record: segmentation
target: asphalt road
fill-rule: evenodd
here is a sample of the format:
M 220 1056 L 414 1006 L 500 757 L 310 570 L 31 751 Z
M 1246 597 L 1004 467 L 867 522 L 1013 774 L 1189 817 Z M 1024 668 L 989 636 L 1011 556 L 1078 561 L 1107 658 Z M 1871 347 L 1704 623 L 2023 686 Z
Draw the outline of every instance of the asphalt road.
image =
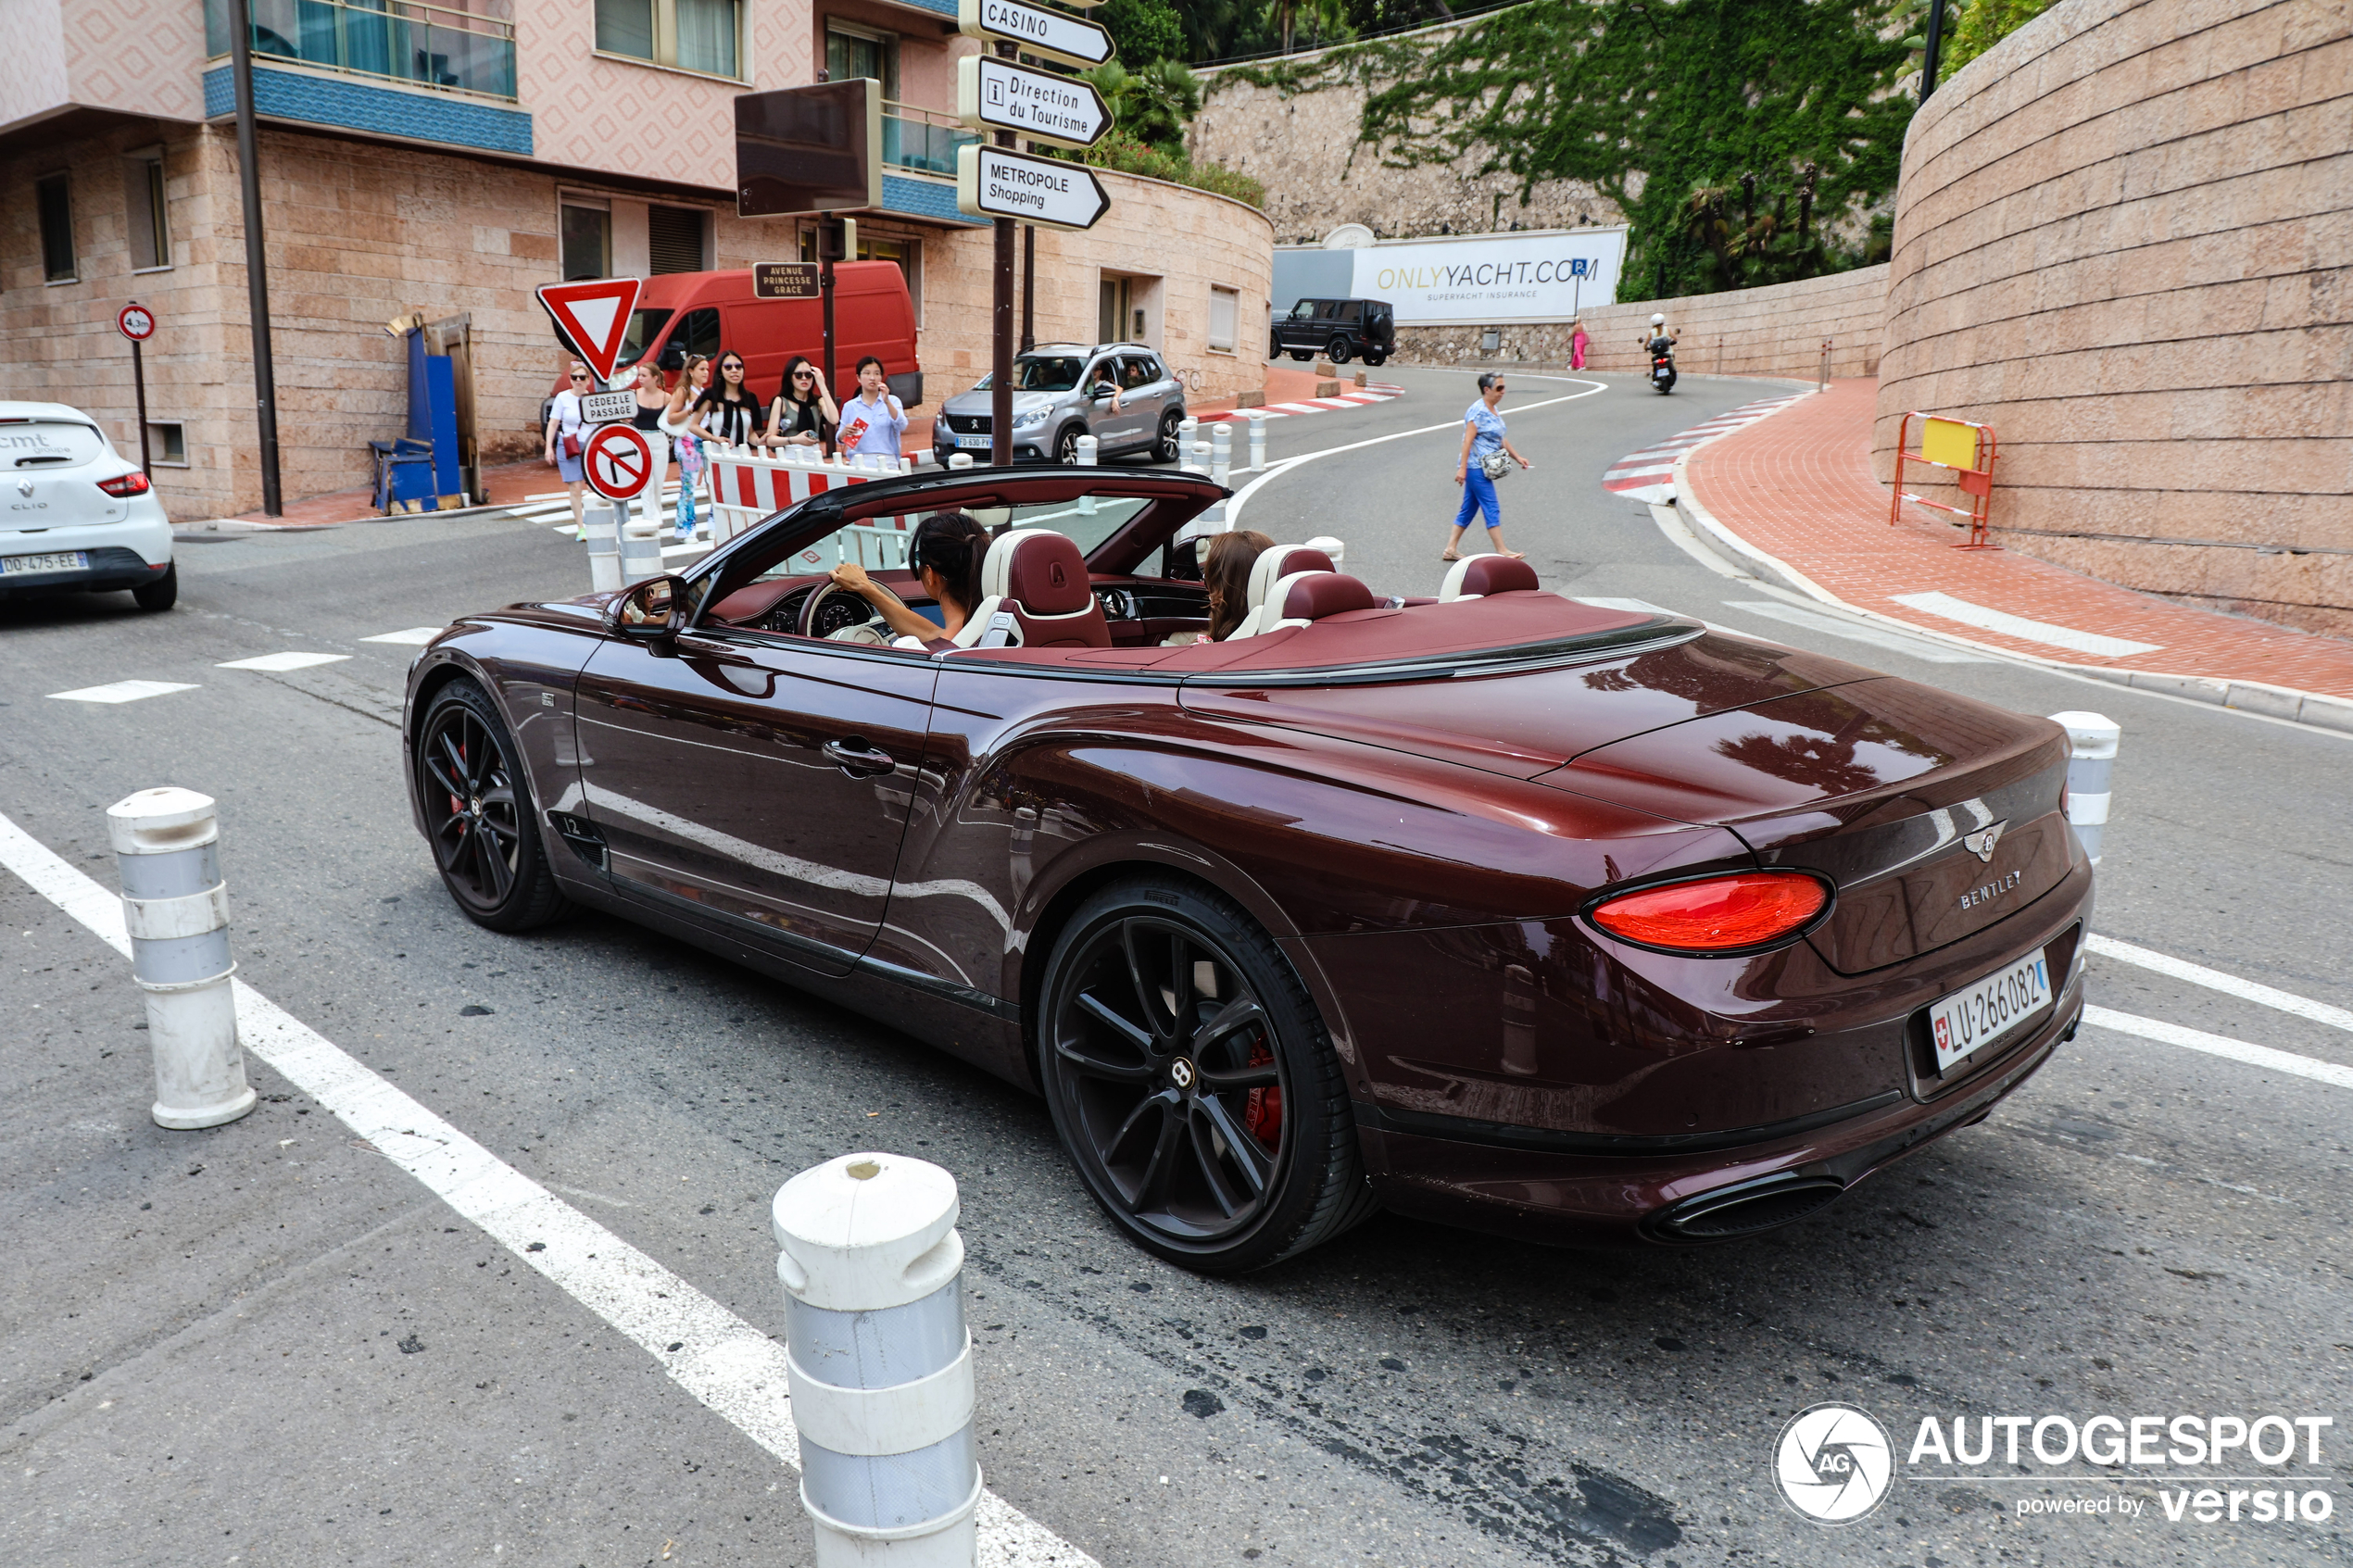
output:
M 409 647 L 361 641 L 497 602 L 585 587 L 580 548 L 536 521 L 500 517 L 380 522 L 183 547 L 180 609 L 144 617 L 121 596 L 0 607 L 0 813 L 110 886 L 103 809 L 135 788 L 173 782 L 219 797 L 240 973 L 290 1012 L 747 1321 L 782 1333 L 766 1203 L 790 1173 L 853 1147 L 909 1149 L 960 1179 L 988 1486 L 1100 1563 L 2157 1563 L 2353 1562 L 2345 1524 L 2171 1524 L 2158 1512 L 2017 1517 L 2020 1497 L 2143 1497 L 2154 1486 L 2050 1480 L 2028 1466 L 1900 1485 L 1870 1518 L 1834 1533 L 1802 1521 L 1776 1495 L 1769 1455 L 1784 1420 L 1817 1400 L 1851 1399 L 1905 1442 L 1922 1416 L 2326 1413 L 2347 1441 L 2347 1089 L 2090 1027 L 2004 1109 L 1789 1230 L 1709 1251 L 1593 1255 L 1516 1247 L 1386 1217 L 1268 1274 L 1209 1282 L 1152 1262 L 1117 1239 L 1066 1168 L 1041 1105 L 893 1033 L 641 930 L 591 915 L 518 939 L 476 930 L 447 900 L 404 807 L 394 724 Z M 113 952 L 14 877 L 0 875 L 12 1114 L 0 1142 L 0 1539 L 16 1558 L 59 1563 L 808 1563 L 793 1475 L 665 1376 L 657 1363 L 258 1065 L 259 1110 L 197 1135 L 155 1128 L 141 1000 Z M 2099 708 L 2125 726 L 2097 921 L 2103 933 L 2339 1008 L 2353 1008 L 2342 910 L 2351 741 L 2000 661 L 1947 662 L 1743 607 L 1785 603 L 1768 586 L 1711 572 L 1597 480 L 1612 458 L 1777 387 L 1692 378 L 1669 399 L 1614 377 L 1545 383 L 1516 375 L 1504 411 L 1537 470 L 1503 481 L 1507 537 L 1572 595 L 1638 598 L 2033 712 Z M 1290 466 L 1252 494 L 1241 519 L 1286 542 L 1332 533 L 1378 591 L 1434 592 L 1467 373 L 1399 370 L 1407 398 L 1273 425 L 1276 458 L 1389 439 Z M 2343 1065 L 2353 1061 L 2345 1030 L 2096 957 L 2095 1003 Z M 194 687 L 119 707 L 48 700 L 47 694 L 130 678 Z M 351 657 L 282 675 L 217 666 L 285 649 Z

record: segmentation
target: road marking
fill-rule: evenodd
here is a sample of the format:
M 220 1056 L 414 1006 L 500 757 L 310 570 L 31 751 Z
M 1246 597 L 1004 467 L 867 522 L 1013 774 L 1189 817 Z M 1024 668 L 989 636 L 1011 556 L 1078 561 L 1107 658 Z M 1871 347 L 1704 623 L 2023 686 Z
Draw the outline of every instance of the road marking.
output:
M 2353 1068 L 2225 1037 L 2167 1022 L 2114 1011 L 2095 1006 L 2085 1006 L 2082 1016 L 2085 1022 L 2112 1030 L 2353 1090 Z
M 2310 1020 L 2353 1032 L 2353 1010 L 2337 1008 L 2134 945 L 2095 934 L 2088 939 L 2090 951 Z
M 1724 601 L 1726 607 L 1782 622 L 1893 651 L 1922 661 L 1943 663 L 1996 663 L 1994 659 L 1888 630 L 1844 621 L 1816 611 L 1770 600 L 1767 601 Z
M 784 1346 L 501 1160 L 240 980 L 233 981 L 240 1040 L 250 1052 L 339 1118 L 350 1130 L 423 1184 L 451 1208 L 653 1356 L 684 1389 L 786 1464 L 798 1468 L 798 1435 L 789 1410 Z M 0 815 L 0 863 L 128 960 L 131 953 L 120 898 Z M 981 1562 L 998 1568 L 1100 1568 L 1093 1559 L 995 1496 L 984 1491 L 977 1514 Z
M 181 691 L 198 689 L 196 684 L 137 680 L 125 680 L 107 684 L 49 694 L 49 699 L 81 701 L 106 704 L 120 704 Z
M 1604 475 L 1604 482 L 1621 479 L 1630 479 L 1671 473 L 1674 466 L 1671 462 L 1656 464 L 1645 464 L 1629 468 L 1622 467 L 1608 469 Z
M 220 663 L 215 668 L 246 670 L 270 672 L 284 672 L 348 659 L 352 656 L 295 651 L 287 651 Z
M 1752 402 L 1688 428 L 1636 452 L 1624 455 L 1606 469 L 1602 478 L 1603 488 L 1635 501 L 1655 506 L 1671 499 L 1674 486 L 1660 477 L 1672 472 L 1674 460 L 1698 445 L 1758 421 L 1796 398 L 1785 396 Z M 1670 459 L 1663 464 L 1649 461 L 1655 458 Z
M 2100 657 L 2120 658 L 2158 650 L 2161 646 L 2095 633 L 2020 617 L 1950 596 L 1938 591 L 1891 596 L 1892 601 L 1944 619 L 2033 642 Z
M 386 644 L 423 646 L 447 628 L 440 626 L 409 628 L 400 631 L 362 637 L 357 640 L 365 643 Z

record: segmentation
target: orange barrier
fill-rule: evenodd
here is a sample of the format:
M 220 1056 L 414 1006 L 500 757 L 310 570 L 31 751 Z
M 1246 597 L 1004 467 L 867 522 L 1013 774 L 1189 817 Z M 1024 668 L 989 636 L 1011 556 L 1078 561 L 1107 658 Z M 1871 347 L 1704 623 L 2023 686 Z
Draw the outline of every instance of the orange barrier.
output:
M 1891 527 L 1899 520 L 1902 504 L 1906 501 L 1945 511 L 1968 521 L 1952 524 L 1969 528 L 1969 539 L 1957 549 L 1999 549 L 1990 539 L 1988 529 L 1992 471 L 1995 457 L 1995 433 L 1991 426 L 1909 411 L 1903 416 L 1895 455 Z M 1924 462 L 1953 473 L 1959 491 L 1971 501 L 1966 508 L 1931 500 L 1903 490 L 1903 469 L 1906 461 Z M 1909 424 L 1915 418 L 1924 421 L 1920 451 L 1907 452 Z

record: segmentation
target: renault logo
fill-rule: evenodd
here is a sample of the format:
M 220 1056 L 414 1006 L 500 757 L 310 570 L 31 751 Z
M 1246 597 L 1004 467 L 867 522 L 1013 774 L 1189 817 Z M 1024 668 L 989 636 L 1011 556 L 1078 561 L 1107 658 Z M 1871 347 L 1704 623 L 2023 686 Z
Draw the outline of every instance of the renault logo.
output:
M 35 486 L 31 479 L 23 479 L 19 481 L 17 488 L 21 495 L 30 498 L 34 493 Z
M 1996 822 L 1978 832 L 1965 835 L 1962 841 L 1966 848 L 1979 857 L 1982 861 L 1988 863 L 1992 861 L 1998 843 L 2007 825 L 2005 821 Z

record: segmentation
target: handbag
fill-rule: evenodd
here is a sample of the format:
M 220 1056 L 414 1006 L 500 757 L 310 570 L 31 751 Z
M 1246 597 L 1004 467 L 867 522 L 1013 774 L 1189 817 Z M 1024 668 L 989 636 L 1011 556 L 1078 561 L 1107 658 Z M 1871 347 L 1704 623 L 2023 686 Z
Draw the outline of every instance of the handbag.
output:
M 1491 481 L 1502 477 L 1508 471 L 1510 460 L 1504 451 L 1499 450 L 1483 455 L 1479 459 L 1483 472 Z
M 576 459 L 582 456 L 583 445 L 581 438 L 576 433 L 565 433 L 561 437 L 560 451 L 565 458 Z

